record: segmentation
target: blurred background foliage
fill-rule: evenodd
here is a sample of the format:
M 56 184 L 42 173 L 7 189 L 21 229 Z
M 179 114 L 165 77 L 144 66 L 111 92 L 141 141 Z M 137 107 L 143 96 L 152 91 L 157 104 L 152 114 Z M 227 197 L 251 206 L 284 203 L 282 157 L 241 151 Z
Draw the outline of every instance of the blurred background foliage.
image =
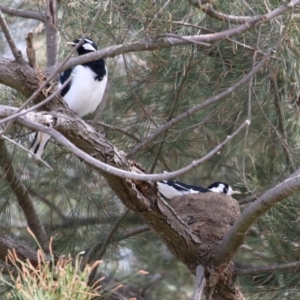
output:
M 243 132 L 216 156 L 201 166 L 177 179 L 190 184 L 206 186 L 216 181 L 227 182 L 244 193 L 244 197 L 259 195 L 280 182 L 299 166 L 299 49 L 299 17 L 296 11 L 284 40 L 267 64 L 253 78 L 252 82 L 241 86 L 229 96 L 189 117 L 160 136 L 133 158 L 151 173 L 175 170 L 206 154 L 233 132 L 247 118 L 252 121 L 249 130 Z M 247 74 L 267 50 L 275 44 L 288 20 L 288 15 L 283 15 L 246 33 L 216 42 L 210 49 L 196 44 L 146 52 L 137 52 L 106 59 L 111 86 L 105 108 L 94 116 L 86 118 L 117 147 L 127 153 L 157 128 L 178 115 L 227 89 Z M 16 170 L 34 198 L 36 206 L 49 235 L 54 236 L 54 250 L 56 254 L 77 253 L 104 239 L 125 208 L 107 185 L 104 179 L 51 138 L 43 158 L 54 170 L 49 169 L 28 158 L 25 152 L 12 144 L 8 144 Z M 89 26 L 100 4 L 102 8 L 101 16 L 91 34 L 99 49 L 165 33 L 175 33 L 183 35 L 193 35 L 217 32 L 238 26 L 210 18 L 186 1 L 130 1 L 107 1 L 59 1 L 59 60 L 65 57 L 69 50 L 64 43 L 81 36 Z M 146 232 L 126 238 L 121 238 L 129 231 L 145 225 L 135 214 L 129 213 L 122 223 L 105 253 L 102 271 L 120 280 L 126 280 L 141 269 L 147 270 L 149 274 L 132 278 L 131 284 L 146 291 L 155 299 L 186 299 L 192 294 L 193 278 L 185 267 L 172 256 L 153 232 Z M 300 209 L 298 196 L 294 196 L 278 205 L 256 223 L 235 259 L 238 266 L 246 267 L 285 263 L 299 260 L 299 221 Z M 299 299 L 299 271 L 284 270 L 255 276 L 240 276 L 239 282 L 248 299 Z M 0 222 L 1 233 L 24 240 L 30 243 L 31 239 L 25 229 L 26 221 L 5 179 L 0 182 Z M 46 65 L 44 29 L 39 22 L 15 17 L 5 16 L 21 51 L 25 51 L 25 37 L 31 29 L 34 33 L 38 60 L 41 67 Z M 253 16 L 266 13 L 281 5 L 282 1 L 239 0 L 223 1 L 214 1 L 215 8 L 223 13 L 238 16 Z M 5 86 L 1 86 L 0 103 L 17 106 L 25 100 L 23 96 Z M 45 6 L 43 1 L 7 1 L 3 4 L 21 9 L 43 11 Z M 29 148 L 28 130 L 15 125 L 7 135 Z M 3 34 L 0 32 L 0 52 L 6 56 L 10 55 Z

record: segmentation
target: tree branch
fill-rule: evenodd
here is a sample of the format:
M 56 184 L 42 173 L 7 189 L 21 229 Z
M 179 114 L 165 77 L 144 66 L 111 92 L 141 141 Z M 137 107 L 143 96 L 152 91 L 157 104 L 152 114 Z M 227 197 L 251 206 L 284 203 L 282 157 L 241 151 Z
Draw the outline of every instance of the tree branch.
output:
M 192 300 L 201 300 L 201 296 L 204 288 L 206 284 L 206 280 L 204 274 L 205 269 L 204 268 L 202 265 L 198 265 L 196 269 L 196 278 L 193 295 Z
M 273 272 L 279 270 L 290 269 L 299 268 L 300 266 L 300 261 L 297 261 L 295 262 L 283 264 L 274 265 L 258 267 L 254 267 L 243 269 L 238 268 L 234 270 L 234 274 L 237 275 L 251 275 L 269 272 Z
M 135 155 L 155 138 L 163 132 L 176 124 L 187 118 L 191 115 L 204 108 L 216 102 L 221 99 L 230 94 L 239 87 L 243 84 L 250 80 L 268 61 L 270 56 L 273 51 L 274 47 L 272 47 L 263 57 L 260 62 L 245 75 L 237 82 L 226 90 L 215 96 L 193 107 L 188 110 L 157 129 L 154 133 L 147 138 L 143 140 L 143 142 L 138 145 L 128 153 L 127 158 L 131 158 Z M 278 41 L 276 49 L 279 43 Z
M 0 119 L 0 124 L 13 120 L 20 116 L 24 115 L 41 107 L 60 94 L 60 91 L 64 89 L 72 79 L 73 77 L 73 75 L 71 75 L 64 83 L 60 88 L 54 91 L 51 95 L 47 97 L 42 101 L 35 105 L 25 110 L 24 109 L 27 105 L 28 104 L 33 100 L 32 97 L 26 100 L 26 102 L 22 104 L 20 108 L 18 108 L 17 112 L 1 120 Z M 4 130 L 0 132 L 0 135 L 5 134 L 6 130 L 7 131 L 6 127 Z
M 97 124 L 109 129 L 119 132 L 120 132 L 124 135 L 126 135 L 131 138 L 137 142 L 141 143 L 142 141 L 141 139 L 133 134 L 132 134 L 126 130 L 119 127 L 110 125 L 99 121 L 97 121 Z M 171 169 L 167 163 L 162 155 L 160 155 L 159 158 L 165 169 L 166 170 L 171 173 Z M 155 154 L 154 151 L 154 149 L 148 149 L 149 152 L 153 154 Z
M 101 260 L 105 252 L 107 247 L 111 240 L 114 234 L 117 230 L 124 219 L 128 214 L 131 211 L 127 208 L 124 213 L 118 217 L 118 218 L 108 233 L 104 241 L 99 241 L 89 249 L 89 250 L 84 257 L 85 258 L 82 260 L 82 264 L 83 268 L 87 263 L 89 263 L 93 260 Z M 95 275 L 96 269 L 94 273 L 90 275 L 90 278 L 93 278 Z
M 57 207 L 50 201 L 45 197 L 36 192 L 35 190 L 29 187 L 28 189 L 29 193 L 36 197 L 37 197 L 43 202 L 60 217 L 63 221 L 64 222 L 69 218 L 65 216 L 58 207 Z M 44 227 L 46 227 L 45 225 Z
M 167 122 L 172 120 L 179 98 L 181 92 L 190 69 L 193 57 L 193 53 L 191 53 L 189 60 L 187 64 L 184 69 L 181 81 L 177 90 L 175 94 L 173 103 L 170 111 L 166 119 Z M 158 149 L 150 169 L 150 173 L 153 173 L 158 160 L 161 154 L 161 151 L 164 145 L 164 142 L 166 138 L 168 130 L 166 130 L 163 135 L 161 141 L 157 147 Z
M 1 9 L 0 11 L 0 25 L 4 34 L 8 44 L 10 48 L 13 55 L 18 63 L 22 63 L 24 60 L 21 51 L 17 49 L 16 45 L 11 35 L 10 31 L 3 15 Z
M 0 163 L 3 170 L 5 174 L 6 179 L 14 193 L 20 206 L 23 211 L 27 221 L 28 225 L 31 230 L 35 235 L 39 243 L 44 251 L 48 251 L 48 239 L 44 228 L 38 214 L 35 209 L 33 202 L 25 186 L 23 185 L 18 177 L 12 164 L 12 160 L 7 150 L 5 142 L 3 139 L 0 139 Z
M 242 23 L 250 21 L 253 17 L 247 16 L 239 16 L 229 15 L 216 11 L 211 5 L 207 7 L 201 6 L 203 7 L 199 7 L 201 10 L 209 16 L 215 19 L 232 24 L 242 24 Z M 190 3 L 193 1 L 189 0 Z
M 57 49 L 57 26 L 58 28 L 57 19 L 57 1 L 55 0 L 46 0 L 45 19 L 45 31 L 46 35 L 47 57 L 47 67 L 52 66 L 56 63 Z
M 289 178 L 285 181 L 275 187 L 264 194 L 257 200 L 252 204 L 247 207 L 243 212 L 239 218 L 220 244 L 218 246 L 216 250 L 215 256 L 211 262 L 217 266 L 218 266 L 224 263 L 229 263 L 232 257 L 238 248 L 243 242 L 245 238 L 247 232 L 253 222 L 277 203 L 291 195 L 297 191 L 300 191 L 300 176 L 296 175 L 296 172 L 295 177 Z M 286 34 L 291 19 L 290 17 L 276 44 L 276 49 Z
M 168 247 L 173 254 L 190 268 L 194 273 L 195 269 L 195 262 L 204 257 L 207 250 L 206 246 L 202 244 L 200 240 L 180 218 L 167 202 L 160 198 L 157 192 L 155 185 L 147 181 L 133 181 L 128 179 L 107 173 L 113 168 L 133 171 L 128 173 L 132 175 L 140 175 L 134 172 L 143 174 L 143 170 L 137 163 L 127 160 L 124 152 L 119 150 L 80 118 L 76 115 L 72 118 L 68 117 L 67 113 L 55 112 L 55 127 L 82 148 L 80 150 L 76 147 L 83 155 L 87 155 L 97 162 L 106 161 L 104 171 L 100 169 L 94 164 L 87 163 L 100 174 L 104 176 L 108 184 L 127 207 L 135 212 L 158 234 Z M 25 126 L 52 134 L 56 130 L 40 125 L 22 116 L 15 120 Z M 14 111 L 2 105 L 0 108 L 1 113 L 6 112 L 8 116 Z M 68 143 L 72 145 L 62 134 L 59 135 Z M 43 117 L 41 113 L 28 113 L 34 115 L 39 115 Z
M 242 244 L 246 236 L 248 230 L 251 226 L 258 218 L 269 210 L 279 202 L 285 199 L 289 196 L 295 193 L 300 191 L 300 176 L 298 173 L 300 170 L 299 168 L 293 175 L 278 185 L 268 191 L 247 207 L 240 216 L 231 229 L 227 234 L 223 240 L 218 246 L 216 250 L 214 259 L 213 259 L 212 263 L 218 266 L 219 265 L 230 261 L 233 255 L 241 244 Z
M 0 10 L 4 13 L 9 14 L 15 16 L 32 19 L 38 20 L 42 22 L 44 22 L 44 19 L 42 14 L 37 12 L 29 11 L 22 10 L 9 7 L 3 6 L 5 5 L 0 5 Z
M 151 231 L 151 229 L 148 225 L 144 225 L 142 226 L 141 226 L 131 230 L 129 230 L 122 234 L 123 235 L 118 238 L 119 241 L 125 239 L 126 239 L 133 236 L 146 232 Z
M 8 253 L 8 250 L 13 251 L 11 250 L 15 249 L 19 259 L 24 261 L 27 259 L 34 265 L 38 265 L 38 260 L 36 250 L 31 248 L 26 244 L 19 242 L 17 242 L 9 238 L 0 235 L 0 259 L 1 261 L 5 261 Z M 52 259 L 52 255 L 45 254 L 49 261 L 53 260 Z
M 60 112 L 54 112 L 51 115 L 40 112 L 31 112 L 27 113 L 27 117 L 21 116 L 16 119 L 17 122 L 28 127 L 36 130 L 45 132 L 53 137 L 76 155 L 92 166 L 103 171 L 105 173 L 128 179 L 153 181 L 164 180 L 179 176 L 195 168 L 209 159 L 216 154 L 230 141 L 242 131 L 245 127 L 249 126 L 250 122 L 246 120 L 242 125 L 222 142 L 212 150 L 200 159 L 194 161 L 190 164 L 174 172 L 150 175 L 143 174 L 144 172 L 136 168 L 134 164 L 130 167 L 131 171 L 127 171 L 102 162 L 96 159 L 81 149 L 80 149 L 71 142 L 62 134 L 51 127 L 54 126 L 57 130 L 61 130 L 68 135 L 71 131 L 70 124 L 76 120 L 77 132 L 73 132 L 76 136 L 75 141 L 80 144 L 84 141 L 85 143 L 98 140 L 100 136 L 97 132 L 80 118 L 73 113 L 73 117 L 68 116 Z M 17 109 L 8 106 L 0 105 L 0 117 L 12 114 Z M 47 126 L 40 125 L 40 123 L 47 125 Z M 105 143 L 109 143 L 107 140 Z M 88 136 L 90 136 L 90 141 Z M 103 158 L 105 161 L 105 156 Z
M 178 35 L 176 38 L 159 36 L 160 35 L 143 39 L 136 42 L 113 46 L 84 55 L 79 56 L 71 59 L 63 66 L 60 64 L 48 68 L 44 71 L 47 75 L 52 73 L 57 67 L 61 71 L 71 68 L 77 65 L 107 57 L 113 57 L 130 52 L 151 51 L 158 49 L 168 48 L 180 45 L 186 45 L 200 42 L 209 43 L 224 39 L 248 31 L 256 26 L 267 22 L 292 9 L 294 5 L 300 4 L 300 0 L 293 0 L 287 5 L 285 4 L 264 15 L 256 16 L 252 18 L 243 24 L 234 28 L 215 33 L 190 36 L 182 36 Z

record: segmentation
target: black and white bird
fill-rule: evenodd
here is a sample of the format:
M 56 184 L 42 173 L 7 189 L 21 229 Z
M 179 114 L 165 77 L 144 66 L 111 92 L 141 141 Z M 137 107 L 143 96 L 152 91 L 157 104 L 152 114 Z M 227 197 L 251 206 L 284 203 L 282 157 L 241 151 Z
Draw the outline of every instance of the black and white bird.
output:
M 103 97 L 107 83 L 107 70 L 104 59 L 97 60 L 78 65 L 61 73 L 58 88 L 59 88 L 68 80 L 71 75 L 73 77 L 70 82 L 62 89 L 60 93 L 70 109 L 74 111 L 80 118 L 94 112 L 100 103 Z M 37 132 L 31 147 L 30 152 L 35 153 L 40 159 L 46 145 L 51 136 L 42 132 Z M 89 38 L 85 38 L 81 46 L 77 49 L 78 55 L 82 55 L 96 51 L 97 47 L 93 40 Z M 72 42 L 66 43 L 72 46 L 76 46 L 82 39 L 77 39 Z
M 205 188 L 198 186 L 189 185 L 178 181 L 168 180 L 164 180 L 162 181 L 158 181 L 157 184 L 159 193 L 165 198 L 169 200 L 175 197 L 187 194 L 194 193 L 209 193 L 207 192 L 224 193 L 228 195 L 239 194 L 241 193 L 238 191 L 234 191 L 228 184 L 221 182 L 216 182 Z

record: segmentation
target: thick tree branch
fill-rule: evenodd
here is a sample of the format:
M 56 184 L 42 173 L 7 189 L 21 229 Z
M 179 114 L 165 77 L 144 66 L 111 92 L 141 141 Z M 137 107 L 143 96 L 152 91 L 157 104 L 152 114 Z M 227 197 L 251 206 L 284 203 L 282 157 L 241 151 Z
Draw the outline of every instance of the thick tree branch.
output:
M 89 144 L 95 142 L 98 138 L 105 139 L 80 118 L 73 113 L 73 117 L 68 116 L 59 112 L 53 112 L 53 114 L 38 113 L 28 112 L 27 117 L 20 116 L 16 119 L 19 123 L 33 129 L 45 132 L 53 137 L 60 142 L 76 155 L 82 159 L 87 163 L 91 165 L 105 173 L 128 179 L 153 181 L 164 180 L 179 176 L 197 167 L 215 155 L 230 141 L 242 131 L 246 127 L 251 123 L 247 120 L 235 131 L 206 155 L 199 159 L 194 161 L 187 166 L 173 172 L 159 174 L 147 175 L 133 164 L 130 169 L 132 171 L 127 171 L 102 162 L 87 154 L 91 151 L 84 151 L 76 146 L 62 134 L 50 127 L 52 127 L 63 132 L 67 135 L 71 133 L 70 123 L 73 123 L 75 129 L 73 138 L 75 142 L 80 144 L 82 142 Z M 16 109 L 8 106 L 0 105 L 0 117 L 3 117 L 14 112 Z M 35 122 L 37 121 L 48 126 L 47 127 Z M 126 158 L 120 153 L 122 161 Z M 102 160 L 106 160 L 102 152 Z M 106 139 L 105 144 L 110 144 Z M 94 145 L 90 145 L 91 147 L 95 147 Z
M 11 14 L 9 15 L 17 16 L 25 18 L 34 19 L 44 22 L 44 19 L 42 14 L 37 12 L 29 11 L 22 10 L 9 7 L 3 6 L 5 5 L 0 5 L 0 10 L 4 13 Z
M 0 139 L 0 163 L 5 175 L 5 177 L 16 197 L 19 204 L 23 211 L 27 221 L 29 227 L 36 237 L 41 246 L 44 251 L 48 251 L 48 239 L 44 228 L 38 214 L 35 209 L 33 202 L 26 188 L 19 179 L 17 174 L 12 164 L 12 159 L 9 154 L 6 147 L 5 141 L 2 139 Z
M 207 250 L 206 246 L 201 243 L 199 239 L 179 217 L 171 207 L 163 200 L 159 197 L 156 187 L 152 183 L 145 181 L 134 181 L 107 173 L 112 167 L 123 170 L 133 170 L 128 174 L 143 176 L 152 176 L 135 174 L 134 171 L 143 174 L 143 170 L 135 163 L 126 159 L 125 154 L 117 149 L 101 135 L 77 116 L 70 118 L 67 114 L 57 113 L 54 119 L 59 122 L 54 125 L 72 141 L 79 145 L 82 150 L 80 150 L 83 155 L 89 154 L 89 156 L 97 162 L 106 161 L 106 169 L 102 170 L 92 163 L 87 163 L 104 176 L 110 186 L 127 207 L 138 213 L 152 229 L 158 233 L 167 245 L 171 252 L 181 260 L 194 271 L 196 261 L 203 257 Z M 15 120 L 23 125 L 52 134 L 54 130 L 29 120 L 22 116 Z M 0 111 L 11 114 L 14 110 L 8 110 L 1 106 Z M 72 145 L 69 141 L 60 134 L 62 138 Z M 189 253 L 187 255 L 187 248 Z

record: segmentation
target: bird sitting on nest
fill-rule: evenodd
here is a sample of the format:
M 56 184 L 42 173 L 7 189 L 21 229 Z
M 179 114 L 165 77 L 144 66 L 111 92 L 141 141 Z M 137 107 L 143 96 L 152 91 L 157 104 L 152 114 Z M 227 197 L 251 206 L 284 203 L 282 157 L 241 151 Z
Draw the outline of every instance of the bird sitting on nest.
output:
M 218 193 L 222 193 L 232 196 L 230 195 L 236 194 L 240 194 L 240 192 L 239 191 L 235 191 L 227 184 L 223 182 L 216 182 L 205 188 L 198 186 L 189 185 L 178 181 L 168 180 L 157 181 L 158 190 L 161 195 L 165 198 L 169 200 L 175 197 L 180 196 L 187 194 L 198 193 L 207 193 L 211 192 Z

